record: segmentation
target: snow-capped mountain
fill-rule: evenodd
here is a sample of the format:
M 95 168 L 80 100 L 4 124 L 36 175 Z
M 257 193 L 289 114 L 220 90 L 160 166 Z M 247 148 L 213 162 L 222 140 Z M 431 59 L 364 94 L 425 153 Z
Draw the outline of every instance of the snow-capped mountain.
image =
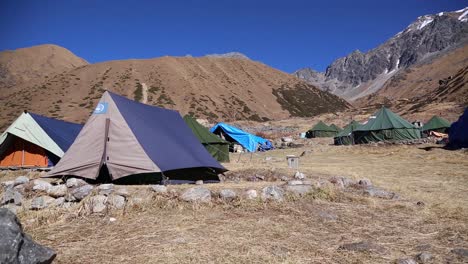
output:
M 462 46 L 468 44 L 468 7 L 454 12 L 442 12 L 437 14 L 420 16 L 404 30 L 376 48 L 364 53 L 357 50 L 342 58 L 337 59 L 329 66 L 324 73 L 317 72 L 309 68 L 300 69 L 293 74 L 316 86 L 350 100 L 354 100 L 361 97 L 378 91 L 384 84 L 388 80 L 400 70 L 406 68 L 441 52 L 445 52 L 456 46 Z

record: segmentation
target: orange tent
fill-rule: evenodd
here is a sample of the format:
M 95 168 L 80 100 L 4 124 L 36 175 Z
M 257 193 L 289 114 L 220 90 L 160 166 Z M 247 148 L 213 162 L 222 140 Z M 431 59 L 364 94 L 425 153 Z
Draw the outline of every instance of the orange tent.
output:
M 43 148 L 22 139 L 17 137 L 13 137 L 7 145 L 5 150 L 0 157 L 0 167 L 48 167 L 48 160 L 46 152 Z

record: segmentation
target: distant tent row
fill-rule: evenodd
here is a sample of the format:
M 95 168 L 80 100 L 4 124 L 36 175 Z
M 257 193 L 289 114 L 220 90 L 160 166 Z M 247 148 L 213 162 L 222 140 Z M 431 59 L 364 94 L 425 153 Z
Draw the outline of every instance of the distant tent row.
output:
M 249 152 L 254 152 L 258 150 L 263 151 L 269 150 L 273 148 L 273 147 L 270 141 L 261 137 L 251 134 L 240 129 L 229 125 L 224 123 L 218 123 L 210 129 L 210 132 L 224 137 L 227 141 L 232 142 L 236 142 Z
M 76 176 L 91 180 L 114 182 L 139 181 L 145 179 L 162 181 L 167 179 L 171 180 L 192 181 L 196 180 L 219 181 L 218 174 L 228 171 L 210 155 L 184 121 L 178 112 L 166 109 L 139 103 L 110 92 L 105 92 L 94 111 L 76 138 L 74 142 L 55 167 L 45 177 Z
M 337 126 L 333 125 L 334 127 L 329 126 L 324 123 L 325 122 L 320 121 L 319 122 L 306 132 L 306 138 L 310 138 L 327 137 L 332 137 L 336 136 L 339 131 L 339 129 Z
M 32 168 L 30 167 L 43 168 L 50 167 L 55 165 L 68 149 L 82 128 L 82 125 L 63 121 L 31 113 L 24 112 L 6 129 L 0 137 L 0 167 L 15 168 Z

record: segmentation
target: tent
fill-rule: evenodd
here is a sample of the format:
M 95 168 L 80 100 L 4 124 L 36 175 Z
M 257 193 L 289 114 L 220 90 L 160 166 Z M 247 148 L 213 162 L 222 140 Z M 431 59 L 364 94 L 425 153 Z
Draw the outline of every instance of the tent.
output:
M 220 162 L 229 162 L 229 142 L 222 139 L 212 133 L 206 128 L 196 121 L 195 119 L 188 115 L 184 116 L 184 120 L 191 129 L 193 133 L 213 157 Z
M 31 113 L 25 111 L 6 129 L 0 137 L 0 167 L 12 167 L 16 168 L 37 167 L 50 167 L 57 163 L 71 145 L 81 129 L 83 125 L 63 121 Z
M 441 133 L 447 133 L 450 126 L 451 125 L 449 121 L 441 117 L 435 116 L 433 116 L 427 123 L 423 125 L 422 130 L 427 136 L 431 131 L 433 131 Z
M 306 136 L 307 138 L 326 137 L 334 137 L 337 133 L 337 132 L 336 128 L 332 128 L 321 121 L 320 121 L 315 125 L 312 128 L 306 132 Z
M 367 123 L 358 127 L 354 133 L 354 140 L 356 144 L 383 141 L 391 141 L 421 139 L 420 131 L 410 123 L 398 115 L 389 110 L 388 108 L 382 107 L 378 112 L 371 116 Z
M 466 108 L 464 112 L 457 121 L 452 124 L 449 130 L 449 142 L 448 147 L 457 149 L 460 148 L 468 148 L 468 108 Z
M 230 142 L 236 142 L 243 146 L 246 150 L 250 152 L 254 152 L 258 150 L 263 151 L 272 149 L 273 147 L 270 141 L 261 137 L 248 133 L 238 128 L 229 125 L 224 123 L 218 123 L 210 129 L 210 132 L 219 135 L 223 135 L 226 140 Z
M 193 181 L 198 180 L 219 181 L 218 174 L 227 171 L 206 150 L 192 132 L 178 112 L 166 109 L 139 103 L 113 93 L 106 91 L 74 142 L 56 166 L 45 177 L 70 176 L 75 176 L 100 182 L 140 182 L 170 180 L 183 180 Z
M 337 134 L 334 138 L 334 144 L 337 145 L 349 145 L 353 144 L 353 133 L 361 124 L 356 121 L 352 120 L 348 125 L 344 127 L 344 129 Z

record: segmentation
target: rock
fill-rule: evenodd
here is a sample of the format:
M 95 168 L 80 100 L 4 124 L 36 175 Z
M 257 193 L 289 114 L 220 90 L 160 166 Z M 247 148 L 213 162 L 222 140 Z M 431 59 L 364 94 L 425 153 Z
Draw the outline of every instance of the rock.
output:
M 117 219 L 113 217 L 110 217 L 109 220 L 109 222 L 115 222 Z
M 29 182 L 29 178 L 26 176 L 21 176 L 17 177 L 14 181 L 14 184 L 15 186 L 27 183 Z
M 76 202 L 77 200 L 70 192 L 66 194 L 65 199 L 67 202 Z
M 167 193 L 167 187 L 163 185 L 152 185 L 150 186 L 150 190 L 151 190 L 156 193 L 158 194 Z
M 410 258 L 406 258 L 402 259 L 399 259 L 395 262 L 398 264 L 417 264 L 417 263 L 414 259 Z
M 220 191 L 220 198 L 226 201 L 230 201 L 234 200 L 237 196 L 236 192 L 230 189 L 224 189 Z
M 11 188 L 8 188 L 4 191 L 2 199 L 1 204 L 2 205 L 10 203 L 14 203 L 15 205 L 20 206 L 22 203 L 23 197 L 21 193 L 10 187 Z
M 189 202 L 207 202 L 211 201 L 211 191 L 206 188 L 202 187 L 194 187 L 186 190 L 182 193 L 181 198 L 183 200 Z
M 280 187 L 276 186 L 269 186 L 262 189 L 262 199 L 267 200 L 271 200 L 282 201 L 284 197 L 284 193 L 282 189 Z
M 17 214 L 19 210 L 23 209 L 22 208 L 21 206 L 17 206 L 13 204 L 6 204 L 0 207 L 0 208 L 4 208 L 10 210 L 12 213 Z
M 300 180 L 290 180 L 292 181 L 288 181 L 287 185 L 291 185 L 292 186 L 297 185 L 301 185 L 304 183 Z
M 249 200 L 256 199 L 258 196 L 257 191 L 253 189 L 249 189 L 244 192 L 244 197 Z
M 282 136 L 281 141 L 284 142 L 288 143 L 293 142 L 293 139 L 290 137 L 283 137 Z
M 424 263 L 422 264 L 429 263 L 431 261 L 432 257 L 433 256 L 429 253 L 427 252 L 423 252 L 421 253 L 416 256 L 416 260 L 420 263 Z
M 289 181 L 289 178 L 286 176 L 281 176 L 280 179 L 282 181 Z
M 310 185 L 305 185 L 301 184 L 303 185 L 289 185 L 285 186 L 285 190 L 294 194 L 302 196 L 307 194 L 307 193 L 311 192 L 312 188 L 312 186 Z
M 102 195 L 106 195 L 107 196 L 111 194 L 113 192 L 114 188 L 114 184 L 102 184 L 98 186 L 97 185 L 98 194 Z
M 362 179 L 358 181 L 358 185 L 362 187 L 367 187 L 372 186 L 372 184 L 370 180 L 368 179 Z
M 22 226 L 17 217 L 12 212 L 4 208 L 0 208 L 0 263 L 42 263 L 47 264 L 52 263 L 57 254 L 51 249 L 40 245 L 33 241 L 30 236 L 24 233 L 23 232 Z
M 342 250 L 352 251 L 363 252 L 382 253 L 386 250 L 382 247 L 382 246 L 368 242 L 364 241 L 360 241 L 362 242 L 343 244 L 337 249 Z
M 104 195 L 96 195 L 96 196 L 89 197 L 91 198 L 86 202 L 88 203 L 88 207 L 92 213 L 98 213 L 102 212 L 107 209 L 106 204 L 106 202 L 108 198 Z
M 123 209 L 125 206 L 125 197 L 118 195 L 109 195 L 107 199 L 107 203 L 111 208 L 116 209 Z
M 399 198 L 397 194 L 392 192 L 390 192 L 380 189 L 373 187 L 369 187 L 363 191 L 364 194 L 369 196 L 371 197 L 375 197 L 385 199 L 397 199 Z
M 77 178 L 68 178 L 66 182 L 66 186 L 69 188 L 81 187 L 82 186 L 87 185 L 87 182 L 81 179 Z
M 457 249 L 452 249 L 451 252 L 452 253 L 459 256 L 459 257 L 466 258 L 468 257 L 468 249 L 462 248 L 455 248 Z
M 203 185 L 203 180 L 198 180 L 194 183 L 197 185 Z
M 40 210 L 46 208 L 55 203 L 55 199 L 49 196 L 44 195 L 39 197 L 34 198 L 31 202 L 30 209 L 33 210 Z
M 15 187 L 14 186 L 14 181 L 4 181 L 6 182 L 2 182 L 1 185 L 5 188 Z
M 37 179 L 33 181 L 33 188 L 31 188 L 35 191 L 42 191 L 47 193 L 48 191 L 52 186 L 50 183 L 42 180 L 37 180 Z
M 80 187 L 76 188 L 71 191 L 71 193 L 76 200 L 80 201 L 90 194 L 94 188 L 94 187 L 88 184 L 87 184 Z
M 346 177 L 340 176 L 334 176 L 330 178 L 329 181 L 337 187 L 341 189 L 346 188 L 354 184 L 354 181 Z
M 119 187 L 115 189 L 114 190 L 114 194 L 119 195 L 125 197 L 129 197 L 130 194 L 128 190 L 126 189 L 128 188 L 123 187 Z
M 23 184 L 19 184 L 21 185 L 17 185 L 13 187 L 14 190 L 22 194 L 23 195 L 25 194 L 26 190 L 25 185 Z
M 68 189 L 65 184 L 60 184 L 60 185 L 51 186 L 48 191 L 48 195 L 55 198 L 67 196 L 66 195 L 68 191 Z
M 302 173 L 298 171 L 297 170 L 294 176 L 295 179 L 301 180 L 305 179 L 305 175 Z
M 425 205 L 425 203 L 423 201 L 419 201 L 415 204 L 420 207 L 424 207 Z
M 55 200 L 53 204 L 53 206 L 60 207 L 62 207 L 63 206 L 65 202 L 65 198 L 64 197 L 60 197 L 56 199 Z
M 263 180 L 261 181 L 265 180 L 265 176 L 257 174 L 255 174 L 256 181 L 257 180 Z

